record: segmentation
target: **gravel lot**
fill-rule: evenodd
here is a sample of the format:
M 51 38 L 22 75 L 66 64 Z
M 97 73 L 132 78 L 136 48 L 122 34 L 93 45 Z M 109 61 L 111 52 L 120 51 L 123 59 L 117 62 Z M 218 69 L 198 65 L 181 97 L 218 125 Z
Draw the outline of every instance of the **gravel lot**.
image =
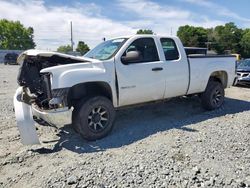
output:
M 19 134 L 17 129 L 13 110 L 12 97 L 17 86 L 16 81 L 18 66 L 8 66 L 0 65 L 0 187 L 121 187 L 250 187 L 250 88 L 233 87 L 226 90 L 226 102 L 220 110 L 207 112 L 201 108 L 197 97 L 173 99 L 167 102 L 118 111 L 114 129 L 108 137 L 95 142 L 88 142 L 84 140 L 68 125 L 58 129 L 51 127 L 37 126 L 42 145 L 34 146 L 23 146 L 20 142 Z

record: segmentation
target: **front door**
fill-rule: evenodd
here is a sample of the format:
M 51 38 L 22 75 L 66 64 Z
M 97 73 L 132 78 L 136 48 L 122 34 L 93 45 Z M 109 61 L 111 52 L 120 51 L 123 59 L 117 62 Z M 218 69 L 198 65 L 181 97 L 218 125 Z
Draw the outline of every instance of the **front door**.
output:
M 165 79 L 163 65 L 164 67 L 164 62 L 160 61 L 158 53 L 154 39 L 150 37 L 146 37 L 144 38 L 140 38 L 135 40 L 130 44 L 126 50 L 123 55 L 124 56 L 130 51 L 138 51 L 141 55 L 140 61 L 132 62 L 128 64 L 122 63 L 120 59 L 116 63 L 117 77 L 118 81 L 119 93 L 119 106 L 134 104 L 162 99 L 163 99 L 164 95 L 165 87 Z

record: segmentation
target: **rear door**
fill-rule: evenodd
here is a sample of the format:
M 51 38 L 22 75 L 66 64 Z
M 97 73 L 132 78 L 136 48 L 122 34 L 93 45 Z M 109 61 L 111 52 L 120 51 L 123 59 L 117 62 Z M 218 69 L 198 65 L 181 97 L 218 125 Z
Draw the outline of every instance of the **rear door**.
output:
M 163 69 L 164 62 L 160 61 L 158 51 L 155 43 L 155 39 L 151 37 L 142 38 L 136 39 L 127 47 L 122 56 L 125 56 L 128 51 L 138 51 L 142 54 L 142 58 L 138 63 L 138 61 L 133 63 L 125 64 L 122 63 L 120 57 L 116 63 L 116 68 L 118 81 L 119 93 L 119 106 L 121 106 L 139 103 L 156 100 L 163 99 L 165 88 L 165 77 Z
M 164 98 L 168 98 L 173 97 L 185 95 L 188 89 L 189 81 L 189 67 L 184 49 L 181 49 L 182 45 L 180 41 L 176 41 L 171 38 L 160 38 L 161 47 L 163 51 L 164 55 L 164 76 L 166 80 L 166 88 L 164 94 Z M 175 43 L 178 42 L 178 45 Z

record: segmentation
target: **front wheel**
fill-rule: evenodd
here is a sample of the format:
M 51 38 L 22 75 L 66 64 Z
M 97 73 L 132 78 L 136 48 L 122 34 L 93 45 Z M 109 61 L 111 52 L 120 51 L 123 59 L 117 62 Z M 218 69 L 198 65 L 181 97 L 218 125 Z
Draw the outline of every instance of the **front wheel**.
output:
M 99 96 L 94 96 L 96 97 L 91 97 L 81 102 L 79 106 L 76 106 L 76 109 L 74 109 L 73 122 L 75 129 L 80 133 L 82 137 L 88 140 L 95 140 L 100 139 L 106 136 L 112 129 L 115 117 L 115 111 L 113 105 L 110 100 L 105 97 Z
M 205 109 L 209 110 L 213 110 L 219 108 L 223 104 L 224 100 L 224 90 L 223 86 L 220 82 L 210 80 L 212 81 L 209 81 L 205 91 L 201 94 L 201 99 L 202 105 Z

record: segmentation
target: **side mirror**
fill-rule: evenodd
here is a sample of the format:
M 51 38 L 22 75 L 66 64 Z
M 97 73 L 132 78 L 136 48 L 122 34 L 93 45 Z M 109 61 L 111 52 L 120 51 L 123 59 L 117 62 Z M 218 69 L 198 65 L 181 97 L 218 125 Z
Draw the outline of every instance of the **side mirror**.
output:
M 138 51 L 130 51 L 126 53 L 126 55 L 121 57 L 121 59 L 122 63 L 127 64 L 139 62 L 141 59 L 141 53 Z

